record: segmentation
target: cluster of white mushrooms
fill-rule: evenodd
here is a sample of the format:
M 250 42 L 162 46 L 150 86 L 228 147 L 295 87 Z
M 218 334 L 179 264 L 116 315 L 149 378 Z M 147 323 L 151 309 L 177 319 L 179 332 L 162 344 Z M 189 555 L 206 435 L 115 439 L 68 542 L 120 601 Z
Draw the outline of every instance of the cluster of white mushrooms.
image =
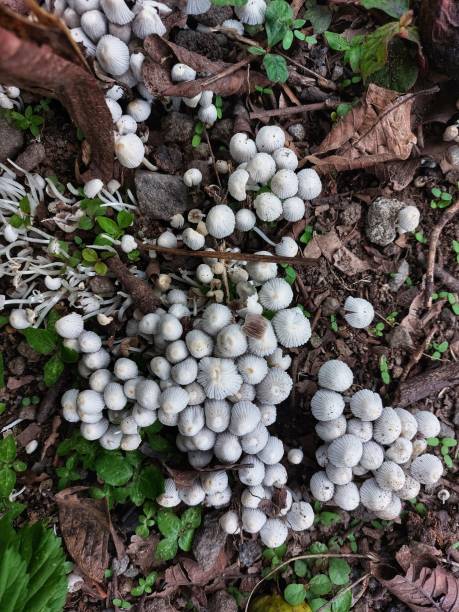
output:
M 218 116 L 218 112 L 217 108 L 213 102 L 214 94 L 212 91 L 208 90 L 199 93 L 191 98 L 181 97 L 184 104 L 190 108 L 198 108 L 198 119 L 209 128 L 216 122 Z M 195 80 L 197 74 L 195 70 L 189 66 L 183 63 L 177 63 L 172 67 L 171 74 L 171 80 L 177 83 Z M 176 100 L 180 103 L 180 98 Z
M 233 530 L 234 516 L 231 510 L 222 517 L 222 527 L 232 533 L 241 528 L 250 533 L 259 533 L 267 546 L 278 546 L 287 538 L 288 526 L 297 530 L 309 528 L 313 521 L 312 508 L 305 502 L 293 502 L 291 491 L 287 492 L 285 507 L 279 508 L 278 515 L 270 518 L 258 507 L 258 502 L 271 499 L 273 487 L 283 488 L 287 480 L 287 472 L 281 463 L 284 453 L 283 441 L 269 433 L 268 426 L 276 422 L 276 407 L 289 396 L 293 383 L 287 371 L 292 360 L 283 350 L 303 345 L 310 339 L 311 331 L 309 322 L 300 309 L 292 306 L 293 294 L 291 286 L 277 275 L 277 263 L 256 261 L 239 268 L 247 274 L 238 284 L 241 309 L 234 311 L 224 304 L 211 302 L 192 317 L 193 328 L 187 331 L 185 323 L 192 314 L 189 295 L 181 289 L 173 288 L 163 294 L 163 308 L 142 316 L 138 312 L 128 324 L 128 333 L 142 337 L 147 345 L 146 354 L 150 353 L 149 374 L 140 376 L 136 361 L 120 356 L 111 365 L 111 356 L 96 333 L 84 330 L 82 317 L 72 312 L 56 323 L 56 331 L 65 339 L 63 343 L 82 354 L 78 368 L 80 375 L 87 379 L 90 387 L 83 390 L 70 389 L 62 397 L 63 416 L 69 422 L 80 422 L 80 433 L 88 440 L 98 440 L 105 449 L 135 450 L 142 442 L 142 429 L 158 420 L 164 425 L 178 428 L 176 443 L 194 468 L 204 471 L 190 489 L 177 488 L 172 479 L 167 479 L 165 493 L 157 499 L 160 505 L 171 507 L 183 502 L 188 505 L 226 506 L 232 501 L 227 471 L 205 472 L 213 459 L 219 464 L 241 464 L 237 471 L 239 479 L 247 488 L 243 493 L 241 519 Z M 218 273 L 221 262 L 215 259 L 202 265 Z M 272 321 L 261 315 L 264 309 L 273 313 Z
M 20 96 L 20 90 L 18 87 L 5 85 L 0 85 L 0 109 L 10 110 L 21 107 Z
M 353 385 L 353 373 L 345 363 L 339 360 L 331 360 L 322 365 L 318 373 L 318 382 L 320 387 L 311 400 L 310 408 L 313 415 L 317 420 L 316 433 L 324 443 L 316 451 L 316 459 L 322 470 L 314 474 L 310 481 L 310 489 L 314 498 L 322 502 L 333 504 L 347 511 L 355 510 L 360 504 L 380 519 L 393 520 L 401 514 L 403 500 L 411 500 L 419 494 L 421 484 L 431 486 L 439 481 L 443 472 L 442 460 L 427 452 L 427 438 L 436 437 L 440 431 L 440 422 L 433 413 L 423 410 L 411 412 L 403 408 L 384 407 L 380 395 L 369 389 L 362 389 L 349 396 L 342 396 Z M 353 481 L 355 476 L 360 480 L 359 486 Z

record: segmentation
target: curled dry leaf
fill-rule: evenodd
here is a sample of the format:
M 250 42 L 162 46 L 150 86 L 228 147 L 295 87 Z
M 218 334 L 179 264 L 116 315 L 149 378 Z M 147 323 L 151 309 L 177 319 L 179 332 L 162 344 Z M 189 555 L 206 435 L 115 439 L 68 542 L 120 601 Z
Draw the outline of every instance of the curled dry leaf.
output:
M 81 66 L 81 57 L 72 47 L 63 32 L 49 24 L 45 26 L 25 19 L 13 13 L 0 5 L 0 82 L 14 84 L 21 88 L 44 96 L 58 99 L 68 111 L 76 125 L 81 129 L 91 147 L 91 166 L 82 176 L 85 181 L 97 177 L 107 182 L 112 176 L 113 170 L 114 146 L 111 114 L 106 105 L 103 93 L 94 77 Z
M 269 82 L 265 76 L 256 71 L 248 70 L 248 66 L 255 56 L 250 56 L 233 65 L 222 61 L 213 61 L 204 56 L 168 41 L 156 35 L 145 38 L 144 47 L 149 57 L 143 64 L 143 77 L 146 85 L 152 95 L 161 96 L 170 96 L 193 97 L 203 91 L 211 89 L 215 94 L 227 96 L 245 93 L 252 90 L 257 86 L 267 86 Z M 207 75 L 192 81 L 173 83 L 170 77 L 172 65 L 177 62 L 185 63 L 197 72 Z
M 407 96 L 400 97 L 398 93 L 372 84 L 368 88 L 364 100 L 335 125 L 312 156 L 305 159 L 314 163 L 317 170 L 323 173 L 333 170 L 340 171 L 365 168 L 389 161 L 398 160 L 407 160 L 417 140 L 411 129 L 411 110 L 414 98 Z M 326 153 L 332 153 L 323 159 L 316 156 Z
M 384 578 L 392 569 L 385 566 L 378 569 L 377 577 L 381 583 L 385 587 L 400 600 L 407 605 L 409 609 L 418 612 L 454 612 L 459 609 L 459 578 L 455 576 L 440 566 L 431 567 L 427 566 L 421 567 L 410 565 L 407 570 L 405 576 L 398 574 L 390 578 Z
M 85 487 L 74 487 L 64 490 L 57 494 L 55 498 L 59 509 L 59 524 L 69 554 L 83 572 L 94 581 L 103 582 L 105 570 L 109 567 L 110 557 L 108 548 L 111 532 L 110 522 L 105 509 L 105 504 L 101 501 L 78 497 L 75 493 Z
M 334 230 L 322 235 L 315 235 L 303 251 L 304 256 L 308 258 L 318 259 L 322 255 L 338 269 L 348 276 L 352 276 L 367 270 L 371 267 L 369 262 L 358 257 L 354 254 L 344 245 L 339 237 Z

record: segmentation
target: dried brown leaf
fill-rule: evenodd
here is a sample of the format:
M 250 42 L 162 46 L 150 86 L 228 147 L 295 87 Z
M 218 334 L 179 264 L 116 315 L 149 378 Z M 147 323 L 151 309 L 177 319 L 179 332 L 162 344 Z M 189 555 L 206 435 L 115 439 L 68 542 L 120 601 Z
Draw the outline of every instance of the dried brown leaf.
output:
M 49 97 L 58 99 L 66 108 L 75 123 L 85 135 L 91 147 L 91 167 L 83 175 L 84 181 L 97 176 L 106 182 L 112 177 L 113 169 L 114 146 L 111 114 L 106 105 L 104 96 L 96 79 L 86 70 L 75 62 L 80 62 L 80 57 L 61 30 L 53 26 L 54 20 L 49 16 L 50 23 L 45 25 L 27 20 L 9 11 L 0 5 L 0 82 L 14 84 L 23 89 Z
M 228 556 L 223 548 L 219 554 L 214 564 L 208 570 L 204 570 L 196 561 L 188 558 L 181 559 L 180 562 L 168 567 L 165 572 L 165 587 L 176 587 L 193 585 L 198 586 L 205 586 L 215 578 L 222 575 L 228 566 Z
M 131 538 L 131 542 L 126 551 L 132 562 L 142 570 L 143 575 L 147 575 L 152 569 L 158 565 L 156 561 L 154 553 L 160 537 L 156 534 L 150 534 L 149 538 L 144 539 L 134 534 Z
M 385 579 L 382 575 L 378 575 L 379 581 L 393 594 L 415 612 L 456 612 L 459 608 L 459 578 L 441 567 L 423 567 L 417 570 L 414 565 L 410 565 L 404 577 L 399 574 L 389 579 Z M 381 568 L 378 573 L 382 574 Z
M 345 246 L 335 231 L 332 230 L 326 234 L 320 235 L 315 235 L 303 251 L 304 256 L 308 258 L 314 258 L 316 259 L 322 255 L 338 269 L 347 275 L 351 276 L 368 270 L 371 266 L 369 262 L 358 257 Z
M 269 83 L 264 75 L 255 71 L 247 72 L 247 66 L 255 57 L 251 56 L 235 64 L 231 64 L 221 61 L 213 61 L 204 56 L 166 40 L 156 35 L 151 35 L 144 40 L 144 48 L 151 60 L 144 61 L 143 76 L 147 87 L 153 95 L 162 96 L 171 96 L 192 97 L 205 90 L 211 89 L 214 93 L 226 96 L 245 93 L 257 86 L 265 86 Z M 192 81 L 173 83 L 170 78 L 171 65 L 176 61 L 187 64 L 197 72 L 205 76 Z
M 312 156 L 306 159 L 313 162 L 318 170 L 325 172 L 332 170 L 339 171 L 366 168 L 384 162 L 396 160 L 407 160 L 417 140 L 411 129 L 411 110 L 414 98 L 402 97 L 396 92 L 370 84 L 364 99 L 359 106 L 355 107 L 341 120 L 333 128 Z M 316 155 L 334 152 L 326 158 L 320 158 Z
M 68 551 L 70 555 L 80 568 L 88 577 L 97 582 L 102 582 L 104 578 L 104 572 L 109 566 L 110 556 L 108 550 L 108 545 L 110 538 L 110 523 L 105 509 L 105 505 L 102 501 L 84 498 L 78 498 L 75 493 L 83 487 L 73 487 L 64 490 L 57 494 L 55 498 L 59 509 L 59 518 L 60 528 Z

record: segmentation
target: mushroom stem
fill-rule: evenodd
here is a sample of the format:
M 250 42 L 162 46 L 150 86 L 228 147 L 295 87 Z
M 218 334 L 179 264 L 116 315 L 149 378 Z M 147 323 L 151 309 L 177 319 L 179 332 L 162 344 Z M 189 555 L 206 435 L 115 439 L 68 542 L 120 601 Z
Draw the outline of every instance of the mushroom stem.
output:
M 260 229 L 256 226 L 255 226 L 251 229 L 254 231 L 266 242 L 270 245 L 274 247 L 278 246 Z

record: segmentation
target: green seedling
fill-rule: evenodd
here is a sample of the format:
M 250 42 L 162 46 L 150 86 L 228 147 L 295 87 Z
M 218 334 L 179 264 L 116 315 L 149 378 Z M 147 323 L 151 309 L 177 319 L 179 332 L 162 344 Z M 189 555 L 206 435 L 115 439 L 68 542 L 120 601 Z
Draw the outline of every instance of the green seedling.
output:
M 452 204 L 453 196 L 449 192 L 442 188 L 435 187 L 431 189 L 431 194 L 434 196 L 430 203 L 430 207 L 433 209 L 441 209 L 446 208 Z
M 381 378 L 384 384 L 388 385 L 391 381 L 391 377 L 389 368 L 386 356 L 382 355 L 379 360 L 379 366 L 380 370 Z
M 304 230 L 299 239 L 299 242 L 306 245 L 312 240 L 314 232 L 314 229 L 312 225 L 307 225 Z
M 433 438 L 429 438 L 426 440 L 428 445 L 434 447 L 439 447 L 444 463 L 449 468 L 453 468 L 453 459 L 450 455 L 450 453 L 457 445 L 457 440 L 451 437 L 447 437 L 440 439 L 435 437 Z M 454 459 L 457 457 L 455 455 Z M 457 456 L 457 450 L 456 453 Z
M 198 121 L 195 125 L 192 140 L 192 147 L 194 148 L 198 147 L 201 143 L 202 139 L 202 135 L 204 131 L 204 124 L 200 121 Z
M 459 316 L 459 303 L 457 295 L 453 293 L 444 291 L 434 292 L 432 295 L 432 300 L 435 301 L 439 299 L 446 299 L 451 307 L 451 309 L 456 316 Z
M 17 460 L 17 448 L 15 438 L 11 435 L 0 440 L 0 508 L 5 511 L 11 503 L 9 498 L 16 484 L 17 473 L 27 470 L 27 465 L 23 462 Z
M 256 91 L 262 95 L 273 95 L 273 91 L 271 88 L 259 86 L 257 86 L 259 85 L 255 86 L 255 91 Z
M 150 502 L 146 502 L 143 506 L 143 513 L 139 517 L 139 524 L 136 529 L 136 535 L 137 535 L 145 539 L 149 536 L 150 532 L 150 528 L 155 525 L 154 517 L 156 513 L 156 509 L 154 505 Z
M 114 606 L 115 606 L 123 610 L 129 610 L 132 606 L 132 604 L 128 601 L 120 598 L 116 598 L 112 600 L 113 607 Z
M 427 238 L 424 235 L 422 231 L 418 231 L 420 232 L 415 232 L 414 236 L 415 236 L 416 241 L 417 241 L 422 244 L 427 244 L 428 242 Z
M 132 588 L 130 594 L 135 597 L 139 597 L 145 594 L 150 594 L 155 583 L 157 579 L 158 575 L 156 572 L 149 573 L 145 578 L 140 578 L 137 586 Z
M 331 316 L 330 314 L 330 327 L 333 332 L 337 333 L 339 329 L 336 315 L 332 314 Z
M 447 351 L 449 347 L 449 343 L 446 341 L 444 341 L 440 343 L 433 342 L 430 347 L 433 352 L 431 356 L 432 360 L 440 360 L 445 352 Z
M 35 108 L 29 105 L 25 109 L 24 114 L 17 111 L 11 110 L 4 111 L 6 117 L 10 119 L 17 128 L 23 131 L 30 131 L 30 132 L 34 138 L 39 138 L 41 130 L 44 123 L 44 118 L 40 115 L 35 113 L 37 109 L 42 110 L 39 106 L 35 107 Z
M 158 560 L 165 561 L 173 559 L 177 553 L 179 549 L 189 553 L 191 549 L 195 531 L 201 525 L 201 518 L 202 510 L 200 506 L 193 506 L 184 511 L 180 517 L 170 510 L 166 509 L 159 510 L 156 516 L 156 520 L 157 526 L 163 538 L 159 542 L 155 551 L 155 556 Z

